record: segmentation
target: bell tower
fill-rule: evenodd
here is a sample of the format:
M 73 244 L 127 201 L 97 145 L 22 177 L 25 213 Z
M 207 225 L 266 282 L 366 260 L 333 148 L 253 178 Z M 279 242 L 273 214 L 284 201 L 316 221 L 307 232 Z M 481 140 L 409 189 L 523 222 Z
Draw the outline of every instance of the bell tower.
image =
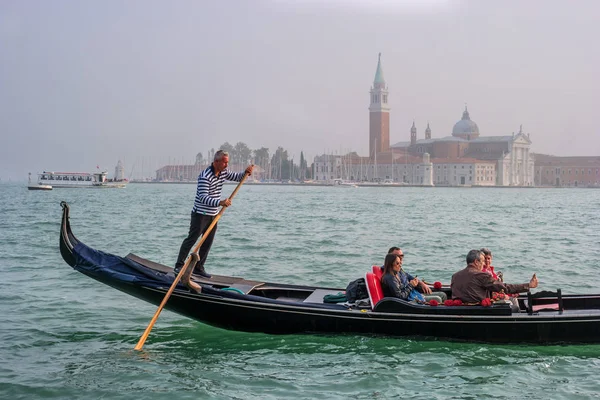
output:
M 415 125 L 415 121 L 413 119 L 413 123 L 412 126 L 410 130 L 410 134 L 411 142 L 410 140 L 411 146 L 412 146 L 416 145 L 417 137 L 417 129 Z
M 381 64 L 381 54 L 380 52 L 373 86 L 370 91 L 370 103 L 369 110 L 370 114 L 369 145 L 369 157 L 373 157 L 378 153 L 388 151 L 390 147 L 389 126 L 389 114 L 390 108 L 388 104 L 388 89 L 385 81 Z

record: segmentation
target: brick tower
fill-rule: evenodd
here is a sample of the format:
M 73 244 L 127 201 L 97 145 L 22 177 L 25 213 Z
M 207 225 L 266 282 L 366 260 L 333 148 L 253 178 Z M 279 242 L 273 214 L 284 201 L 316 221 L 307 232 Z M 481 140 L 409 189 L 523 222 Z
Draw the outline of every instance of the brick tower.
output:
M 388 104 L 388 92 L 381 65 L 381 53 L 379 53 L 377 68 L 373 85 L 370 92 L 370 104 L 369 109 L 370 113 L 369 146 L 369 157 L 373 157 L 378 153 L 388 151 L 390 147 L 389 125 L 389 116 L 390 108 Z

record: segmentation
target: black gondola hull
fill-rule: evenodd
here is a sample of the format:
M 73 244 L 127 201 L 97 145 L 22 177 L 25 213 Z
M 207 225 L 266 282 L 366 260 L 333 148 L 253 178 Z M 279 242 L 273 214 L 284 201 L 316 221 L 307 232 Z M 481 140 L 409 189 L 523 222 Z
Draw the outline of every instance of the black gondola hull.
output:
M 307 302 L 287 296 L 288 300 L 271 299 L 265 294 L 274 290 L 290 294 L 329 289 L 325 288 L 266 283 L 246 293 L 226 289 L 227 284 L 241 278 L 214 277 L 211 281 L 202 282 L 202 293 L 192 293 L 184 286 L 178 285 L 166 305 L 166 309 L 209 325 L 230 330 L 276 334 L 320 333 L 325 334 L 356 334 L 405 336 L 501 343 L 600 343 L 600 295 L 573 295 L 564 297 L 565 311 L 528 312 L 512 313 L 504 307 L 439 307 L 410 305 L 395 299 L 385 299 L 373 309 L 360 309 L 339 305 Z M 121 291 L 158 306 L 163 299 L 173 281 L 173 275 L 169 268 L 134 256 L 121 257 L 91 249 L 74 237 L 69 224 L 68 206 L 64 203 L 60 242 L 60 250 L 65 261 L 75 269 L 92 278 Z

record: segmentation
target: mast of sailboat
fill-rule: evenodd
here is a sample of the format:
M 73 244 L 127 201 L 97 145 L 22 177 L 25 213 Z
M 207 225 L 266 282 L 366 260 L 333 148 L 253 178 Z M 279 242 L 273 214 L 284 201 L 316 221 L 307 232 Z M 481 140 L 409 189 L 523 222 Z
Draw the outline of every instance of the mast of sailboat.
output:
M 362 165 L 363 167 L 363 160 L 361 156 L 360 161 L 360 176 L 359 181 L 362 181 L 363 179 L 363 170 Z
M 391 159 L 392 168 L 391 179 L 393 183 L 394 181 L 394 162 L 393 147 L 390 147 L 391 151 L 391 155 L 392 161 Z
M 378 177 L 377 164 L 377 139 L 375 139 L 374 154 L 374 181 L 377 181 Z
M 405 155 L 405 164 L 404 179 L 402 180 L 407 180 L 407 173 L 408 157 L 408 153 L 407 148 L 404 149 Z M 407 183 L 409 182 L 404 182 Z

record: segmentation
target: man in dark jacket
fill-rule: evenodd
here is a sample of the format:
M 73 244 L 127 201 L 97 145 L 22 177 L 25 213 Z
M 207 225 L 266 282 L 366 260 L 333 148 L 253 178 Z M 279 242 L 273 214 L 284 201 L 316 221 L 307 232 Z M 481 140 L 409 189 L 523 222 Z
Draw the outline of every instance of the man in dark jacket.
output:
M 485 262 L 484 255 L 480 250 L 470 250 L 466 258 L 467 267 L 453 275 L 451 280 L 452 298 L 459 299 L 464 303 L 480 303 L 483 299 L 491 297 L 492 292 L 499 292 L 503 290 L 506 294 L 526 292 L 531 288 L 537 288 L 538 282 L 535 272 L 529 283 L 521 284 L 507 284 L 495 279 L 489 274 L 482 271 L 483 266 Z

